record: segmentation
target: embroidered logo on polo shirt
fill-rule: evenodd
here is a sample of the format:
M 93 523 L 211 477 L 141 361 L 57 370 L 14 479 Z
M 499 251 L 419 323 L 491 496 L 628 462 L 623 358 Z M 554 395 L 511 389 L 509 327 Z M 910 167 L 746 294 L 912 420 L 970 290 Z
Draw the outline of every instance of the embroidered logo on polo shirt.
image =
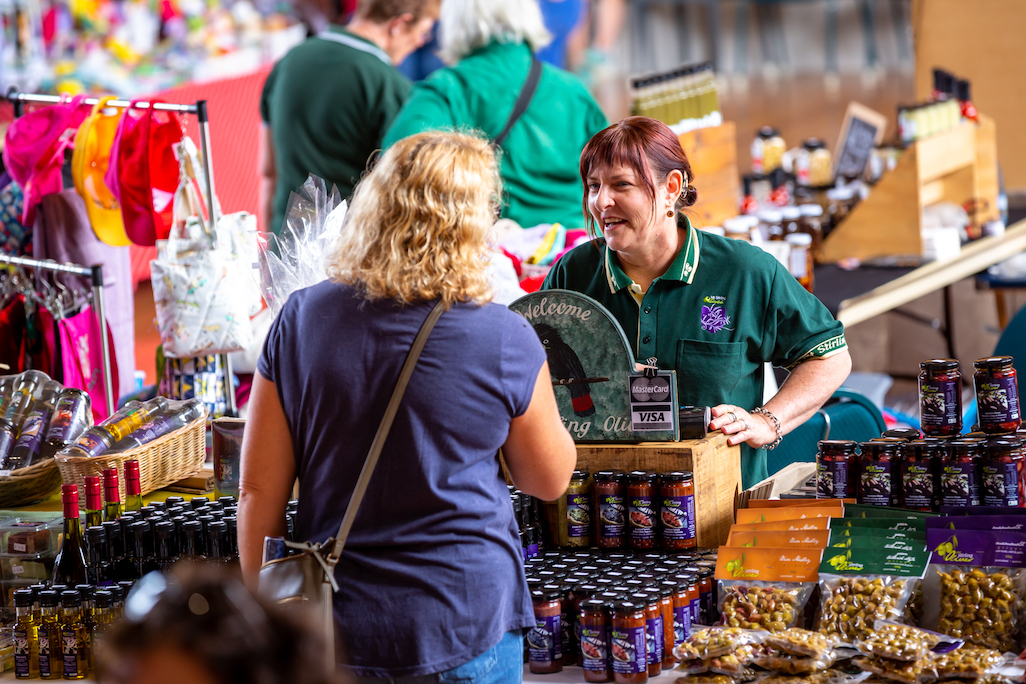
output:
M 724 307 L 727 298 L 721 296 L 706 296 L 703 300 L 700 320 L 702 329 L 708 332 L 715 333 L 725 329 L 730 331 L 734 328 L 727 328 L 731 321 L 730 316 L 726 315 Z

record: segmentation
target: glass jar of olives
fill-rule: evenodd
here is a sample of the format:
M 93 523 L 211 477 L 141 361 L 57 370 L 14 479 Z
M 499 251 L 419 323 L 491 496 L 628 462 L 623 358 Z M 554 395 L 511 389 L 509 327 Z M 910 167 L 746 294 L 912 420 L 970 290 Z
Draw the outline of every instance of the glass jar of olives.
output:
M 958 361 L 953 359 L 935 359 L 920 362 L 919 393 L 922 429 L 925 435 L 941 437 L 960 435 L 962 423 L 961 374 Z
M 1026 507 L 1026 455 L 1023 443 L 1018 436 L 1004 436 L 990 440 L 987 446 L 986 455 L 981 469 L 982 475 L 981 498 L 983 506 L 1008 507 Z
M 990 434 L 1015 432 L 1022 424 L 1017 389 L 1017 376 L 1011 356 L 997 356 L 980 359 L 974 362 L 975 371 L 974 380 L 979 416 L 979 426 L 981 431 Z
M 957 507 L 980 506 L 980 470 L 982 463 L 982 454 L 985 443 L 979 439 L 961 439 L 948 442 L 941 461 L 941 491 L 940 502 L 941 506 Z
M 854 497 L 857 489 L 858 461 L 856 453 L 857 443 L 853 441 L 843 440 L 823 440 L 818 443 L 819 450 L 817 454 L 817 498 L 821 499 L 830 498 L 847 498 Z
M 901 486 L 902 490 L 901 505 L 905 508 L 922 511 L 937 511 L 939 504 L 940 482 L 940 464 L 944 449 L 943 443 L 936 439 L 911 440 L 901 446 Z
M 904 443 L 904 440 L 890 438 L 882 438 L 860 444 L 861 455 L 859 461 L 860 474 L 858 492 L 858 504 L 898 507 L 900 501 L 900 463 L 898 455 L 899 446 Z

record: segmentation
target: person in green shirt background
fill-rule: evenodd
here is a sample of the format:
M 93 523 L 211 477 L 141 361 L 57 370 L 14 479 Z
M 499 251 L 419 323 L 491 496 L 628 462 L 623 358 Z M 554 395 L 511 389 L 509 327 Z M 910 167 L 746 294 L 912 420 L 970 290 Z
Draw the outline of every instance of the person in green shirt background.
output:
M 294 48 L 277 63 L 265 83 L 261 98 L 261 229 L 280 234 L 290 193 L 303 184 L 311 173 L 324 179 L 329 187 L 335 183 L 342 197 L 347 199 L 366 168 L 370 156 L 380 148 L 383 136 L 411 91 L 411 83 L 394 67 L 426 41 L 439 14 L 440 0 L 361 0 L 353 18 L 346 27 L 334 25 Z
M 439 21 L 441 57 L 452 65 L 434 72 L 426 80 L 415 84 L 411 95 L 384 138 L 384 149 L 400 139 L 426 130 L 470 128 L 480 130 L 492 141 L 501 133 L 528 78 L 533 53 L 550 41 L 536 0 L 444 0 Z M 577 168 L 580 153 L 590 138 L 608 124 L 605 115 L 577 77 L 545 63 L 531 101 L 501 144 L 501 173 L 504 189 L 502 216 L 526 228 L 545 223 L 560 223 L 569 229 L 583 226 Z
M 767 477 L 765 450 L 814 414 L 848 376 L 851 366 L 841 323 L 773 257 L 751 244 L 695 230 L 681 211 L 697 202 L 692 170 L 676 135 L 663 123 L 646 117 L 630 117 L 602 131 L 589 142 L 579 161 L 590 234 L 601 237 L 567 252 L 553 267 L 541 288 L 580 291 L 604 305 L 622 326 L 639 362 L 653 360 L 659 368 L 676 370 L 680 404 L 712 407 L 711 429 L 726 433 L 730 444 L 742 444 L 742 483 L 746 489 Z M 762 406 L 766 361 L 791 371 L 776 395 Z

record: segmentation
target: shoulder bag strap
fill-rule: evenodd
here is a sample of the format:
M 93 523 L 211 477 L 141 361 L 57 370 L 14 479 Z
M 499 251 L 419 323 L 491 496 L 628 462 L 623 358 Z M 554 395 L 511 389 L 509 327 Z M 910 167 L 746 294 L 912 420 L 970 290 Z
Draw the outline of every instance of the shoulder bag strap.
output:
M 440 299 L 424 322 L 409 352 L 360 474 L 357 484 L 328 558 L 329 564 L 334 565 L 340 556 L 373 473 L 408 383 L 427 340 L 435 324 L 444 311 L 443 300 Z
M 512 128 L 527 109 L 536 91 L 542 72 L 542 64 L 532 52 L 531 57 L 531 66 L 526 80 L 516 100 L 513 108 L 503 129 L 491 142 L 493 148 L 499 148 L 508 136 Z

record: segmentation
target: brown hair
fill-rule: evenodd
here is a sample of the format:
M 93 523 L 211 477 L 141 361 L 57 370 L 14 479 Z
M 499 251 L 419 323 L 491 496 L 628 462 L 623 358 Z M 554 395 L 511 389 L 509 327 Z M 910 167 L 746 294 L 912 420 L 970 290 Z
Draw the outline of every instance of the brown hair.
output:
M 437 17 L 442 0 L 359 0 L 355 13 L 355 17 L 378 24 L 383 24 L 404 14 L 411 14 L 414 21 L 418 21 L 430 11 Z
M 648 117 L 632 116 L 612 125 L 596 134 L 588 143 L 581 154 L 579 170 L 585 189 L 582 203 L 589 231 L 593 236 L 599 234 L 588 208 L 587 177 L 593 167 L 602 164 L 612 167 L 629 167 L 643 180 L 647 193 L 654 202 L 656 195 L 656 187 L 652 181 L 652 176 L 661 184 L 672 171 L 679 170 L 684 178 L 685 187 L 675 205 L 677 211 L 695 204 L 697 200 L 697 191 L 693 185 L 694 176 L 688 159 L 677 137 L 666 124 Z

